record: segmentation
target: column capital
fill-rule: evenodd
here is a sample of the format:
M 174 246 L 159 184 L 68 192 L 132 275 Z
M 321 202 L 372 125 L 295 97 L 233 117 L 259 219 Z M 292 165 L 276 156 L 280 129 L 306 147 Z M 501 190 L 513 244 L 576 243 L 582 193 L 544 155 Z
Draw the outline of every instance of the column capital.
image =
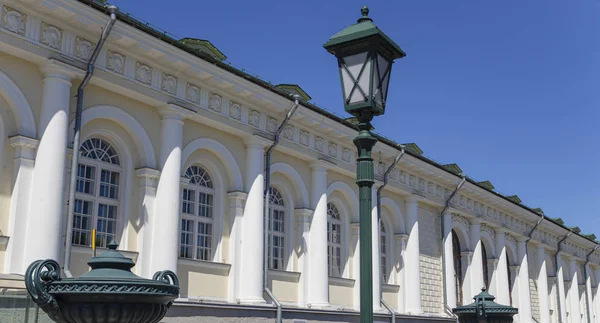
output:
M 472 257 L 474 253 L 473 251 L 470 251 L 466 250 L 468 251 L 461 251 L 460 253 L 462 257 Z
M 243 139 L 244 143 L 246 146 L 246 148 L 252 148 L 263 149 L 268 146 L 272 144 L 272 141 L 262 136 L 257 134 L 253 134 L 253 135 L 248 136 Z
M 491 264 L 495 266 L 498 264 L 499 260 L 498 258 L 488 258 L 487 260 L 489 265 L 490 264 Z
M 335 166 L 332 163 L 326 160 L 322 159 L 318 159 L 313 161 L 309 165 L 312 171 L 317 171 L 326 172 L 333 166 Z
M 9 138 L 9 142 L 12 147 L 16 148 L 15 158 L 21 158 L 35 160 L 35 152 L 39 145 L 39 141 L 40 140 L 20 135 L 16 135 Z
M 351 224 L 350 222 L 350 227 L 352 232 L 354 233 L 352 234 L 358 234 L 360 229 L 360 227 L 359 222 L 352 222 Z
M 78 76 L 84 76 L 85 73 L 81 70 L 75 67 L 62 62 L 58 61 L 54 59 L 49 59 L 40 64 L 40 71 L 44 74 L 44 78 L 54 78 L 62 80 L 70 86 L 72 85 L 71 80 Z
M 523 243 L 527 243 L 528 241 L 528 237 L 522 236 L 517 236 L 516 238 L 517 242 L 523 244 Z
M 300 223 L 310 223 L 311 219 L 312 218 L 314 214 L 314 210 L 306 208 L 296 208 L 298 209 L 294 209 L 294 216 L 296 217 L 296 221 Z
M 513 271 L 518 271 L 520 267 L 520 265 L 511 265 L 510 264 L 509 269 Z
M 397 233 L 399 234 L 395 234 L 394 237 L 395 240 L 398 241 L 406 242 L 409 236 L 407 235 L 409 234 L 401 233 Z
M 147 167 L 143 167 L 135 170 L 135 172 L 138 177 L 140 182 L 140 186 L 154 187 L 155 188 L 157 187 L 159 178 L 160 178 L 160 171 L 157 170 L 152 168 Z
M 470 225 L 473 226 L 481 226 L 482 221 L 478 218 L 470 218 L 469 221 Z
M 190 112 L 190 111 L 180 106 L 173 104 L 170 103 L 165 105 L 158 108 L 158 112 L 161 116 L 162 121 L 163 120 L 168 119 L 172 120 L 181 121 L 186 118 L 186 117 Z
M 226 193 L 229 199 L 241 200 L 245 200 L 246 199 L 248 195 L 246 192 L 238 191 L 231 191 Z
M 425 199 L 425 198 L 417 194 L 414 193 L 406 197 L 405 198 L 406 203 L 417 203 L 420 201 L 426 200 Z

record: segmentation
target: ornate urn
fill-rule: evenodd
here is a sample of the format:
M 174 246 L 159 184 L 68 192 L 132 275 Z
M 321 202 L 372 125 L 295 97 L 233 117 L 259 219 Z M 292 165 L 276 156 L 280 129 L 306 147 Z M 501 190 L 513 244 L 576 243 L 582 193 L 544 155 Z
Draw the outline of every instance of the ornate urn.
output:
M 482 288 L 482 292 L 474 297 L 474 303 L 463 306 L 458 306 L 451 311 L 458 316 L 460 323 L 509 323 L 513 322 L 513 316 L 518 313 L 518 309 L 510 306 L 501 305 L 494 302 L 495 297 L 486 292 L 486 288 Z
M 130 259 L 116 251 L 117 244 L 112 242 L 108 245 L 109 250 L 101 255 L 90 259 L 88 263 L 92 270 L 78 277 L 70 278 L 61 278 L 59 263 L 53 260 L 39 260 L 32 263 L 28 268 L 25 275 L 25 282 L 27 290 L 33 301 L 53 320 L 60 323 L 90 323 L 94 322 L 129 323 L 154 323 L 160 321 L 179 294 L 179 284 L 177 276 L 171 271 L 157 272 L 151 280 L 138 277 L 129 270 L 136 264 Z

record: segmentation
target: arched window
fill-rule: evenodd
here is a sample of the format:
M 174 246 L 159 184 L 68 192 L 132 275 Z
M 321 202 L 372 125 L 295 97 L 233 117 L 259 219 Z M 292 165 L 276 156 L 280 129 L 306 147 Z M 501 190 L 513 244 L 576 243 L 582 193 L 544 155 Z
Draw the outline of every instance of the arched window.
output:
M 462 305 L 463 300 L 462 283 L 463 285 L 462 269 L 461 248 L 459 240 L 457 235 L 453 229 L 452 233 L 453 255 L 454 260 L 455 278 L 456 293 L 457 305 Z
M 279 190 L 273 187 L 270 187 L 269 194 L 269 210 L 268 229 L 268 263 L 269 269 L 285 270 L 285 252 L 285 210 L 283 197 Z
M 327 203 L 328 225 L 328 262 L 329 276 L 334 277 L 342 277 L 342 264 L 341 260 L 342 246 L 342 223 L 338 209 L 333 203 Z
M 380 253 L 381 257 L 380 261 L 381 271 L 381 275 L 382 283 L 387 284 L 389 276 L 388 273 L 388 267 L 387 263 L 388 259 L 387 252 L 388 254 L 387 247 L 387 236 L 384 223 L 380 220 Z
M 212 257 L 213 217 L 214 201 L 214 189 L 211 177 L 207 171 L 201 167 L 195 165 L 189 167 L 185 173 L 185 177 L 189 179 L 189 183 L 184 185 L 182 192 L 180 247 L 179 257 L 184 258 L 211 261 Z
M 92 240 L 91 230 L 97 229 L 95 246 L 105 248 L 110 241 L 116 238 L 117 220 L 119 209 L 120 179 L 122 170 L 119 158 L 115 150 L 107 141 L 97 138 L 92 138 L 85 141 L 80 147 L 80 161 L 78 165 L 74 210 L 72 243 L 76 245 L 91 246 Z
M 484 286 L 485 286 L 488 291 L 489 289 L 489 276 L 488 261 L 487 252 L 484 244 L 482 243 L 481 242 L 482 252 L 482 258 L 483 276 Z

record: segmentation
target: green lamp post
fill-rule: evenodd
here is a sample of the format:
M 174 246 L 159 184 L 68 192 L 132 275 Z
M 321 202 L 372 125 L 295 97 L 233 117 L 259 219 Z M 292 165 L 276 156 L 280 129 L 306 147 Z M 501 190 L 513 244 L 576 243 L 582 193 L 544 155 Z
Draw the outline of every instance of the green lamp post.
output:
M 384 115 L 392 64 L 394 60 L 406 56 L 403 50 L 377 27 L 368 16 L 369 10 L 365 5 L 361 10 L 362 16 L 356 23 L 346 28 L 333 36 L 324 44 L 324 48 L 338 59 L 345 110 L 357 119 L 359 134 L 353 141 L 358 150 L 356 183 L 359 187 L 360 262 L 360 303 L 361 323 L 373 323 L 372 246 L 372 222 L 371 218 L 372 200 L 371 190 L 374 183 L 374 174 L 372 154 L 372 149 L 378 140 L 370 132 L 372 128 L 371 123 L 373 116 Z
M 25 275 L 25 282 L 27 290 L 33 301 L 54 321 L 60 323 L 90 323 L 101 322 L 124 323 L 155 323 L 160 321 L 179 294 L 179 284 L 177 276 L 171 271 L 156 272 L 152 280 L 138 277 L 129 270 L 135 265 L 131 259 L 124 256 L 116 250 L 118 245 L 113 242 L 108 245 L 109 250 L 101 255 L 90 259 L 87 264 L 93 269 L 77 278 L 60 278 L 60 265 L 55 260 L 39 260 L 32 263 L 28 268 Z

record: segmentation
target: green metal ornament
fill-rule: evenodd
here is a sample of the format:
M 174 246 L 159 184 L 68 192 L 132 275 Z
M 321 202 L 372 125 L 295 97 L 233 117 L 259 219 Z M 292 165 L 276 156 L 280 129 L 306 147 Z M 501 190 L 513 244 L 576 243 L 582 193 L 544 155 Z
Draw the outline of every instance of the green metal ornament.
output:
M 474 297 L 474 303 L 463 306 L 458 306 L 451 311 L 458 316 L 460 323 L 509 323 L 513 322 L 513 316 L 518 313 L 518 309 L 510 306 L 502 305 L 494 302 L 495 297 L 486 292 L 486 288 L 482 288 L 482 292 Z
M 95 322 L 134 323 L 154 323 L 160 321 L 179 294 L 179 282 L 175 273 L 168 271 L 157 272 L 151 280 L 138 277 L 130 271 L 135 264 L 131 259 L 126 257 L 117 251 L 118 244 L 111 242 L 108 246 L 109 250 L 101 255 L 90 259 L 87 264 L 93 269 L 80 277 L 68 278 L 61 278 L 59 264 L 53 260 L 39 260 L 32 263 L 28 268 L 25 275 L 25 282 L 27 290 L 33 301 L 53 320 L 60 323 L 90 323 Z

